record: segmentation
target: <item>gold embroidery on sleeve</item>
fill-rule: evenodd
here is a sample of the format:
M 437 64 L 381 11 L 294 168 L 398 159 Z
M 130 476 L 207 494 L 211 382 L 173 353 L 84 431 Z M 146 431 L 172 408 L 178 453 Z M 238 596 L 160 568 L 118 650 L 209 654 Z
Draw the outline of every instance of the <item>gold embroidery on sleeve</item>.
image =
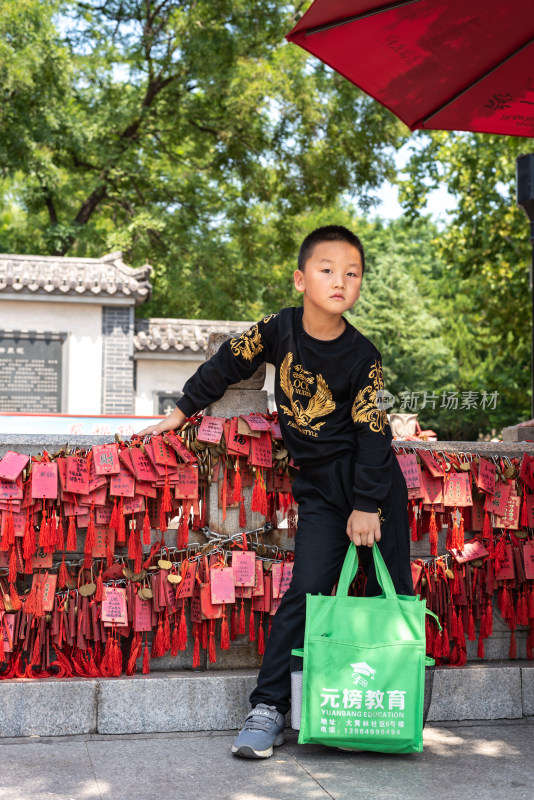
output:
M 256 324 L 239 336 L 230 340 L 230 345 L 233 355 L 242 357 L 245 361 L 252 361 L 255 356 L 262 352 L 264 348 L 259 330 L 259 325 Z M 276 317 L 278 314 L 271 314 L 261 321 L 266 324 Z
M 387 414 L 385 409 L 379 409 L 376 400 L 377 392 L 384 389 L 384 384 L 381 362 L 377 359 L 372 366 L 368 377 L 373 385 L 368 385 L 357 393 L 351 412 L 351 416 L 354 423 L 362 422 L 367 423 L 372 431 L 377 432 L 384 433 L 387 423 Z
M 258 323 L 240 336 L 230 340 L 230 345 L 233 355 L 242 357 L 245 361 L 252 361 L 254 357 L 263 351 L 263 345 L 261 341 L 261 335 L 259 332 Z
M 290 402 L 291 408 L 284 405 L 279 406 L 288 417 L 293 417 L 295 421 L 288 421 L 288 425 L 296 428 L 302 433 L 313 436 L 317 436 L 317 432 L 324 425 L 325 421 L 312 424 L 313 420 L 331 413 L 336 408 L 336 404 L 328 387 L 322 375 L 318 374 L 316 380 L 317 388 L 305 409 L 299 399 L 294 399 L 295 390 L 292 382 L 291 371 L 293 360 L 293 355 L 290 351 L 285 357 L 280 368 L 280 385 Z M 299 375 L 305 374 L 301 365 L 296 365 L 294 369 Z

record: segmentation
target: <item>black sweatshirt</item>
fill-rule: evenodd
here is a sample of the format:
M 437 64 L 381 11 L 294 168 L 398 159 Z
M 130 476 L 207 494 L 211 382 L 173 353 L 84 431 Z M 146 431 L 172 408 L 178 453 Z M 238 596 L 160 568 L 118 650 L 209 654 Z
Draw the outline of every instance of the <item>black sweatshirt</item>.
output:
M 296 465 L 303 468 L 324 463 L 351 452 L 355 452 L 354 489 L 354 509 L 375 513 L 390 489 L 393 459 L 392 435 L 385 410 L 377 407 L 376 392 L 384 388 L 380 353 L 369 340 L 345 320 L 345 330 L 337 339 L 327 341 L 315 339 L 304 331 L 302 323 L 303 308 L 284 308 L 279 313 L 268 316 L 238 337 L 225 341 L 215 355 L 199 368 L 183 387 L 184 395 L 176 404 L 188 417 L 223 396 L 228 386 L 251 376 L 264 361 L 273 364 L 276 370 L 275 395 L 284 442 Z

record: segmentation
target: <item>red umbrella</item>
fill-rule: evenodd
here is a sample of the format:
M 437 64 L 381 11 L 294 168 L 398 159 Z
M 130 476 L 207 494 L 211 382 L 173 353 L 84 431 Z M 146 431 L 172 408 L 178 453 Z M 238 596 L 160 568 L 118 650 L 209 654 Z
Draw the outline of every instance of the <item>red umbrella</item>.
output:
M 287 38 L 323 61 L 392 111 L 411 129 L 463 130 L 534 137 L 534 8 L 532 0 L 402 0 L 385 4 L 379 0 L 315 0 Z

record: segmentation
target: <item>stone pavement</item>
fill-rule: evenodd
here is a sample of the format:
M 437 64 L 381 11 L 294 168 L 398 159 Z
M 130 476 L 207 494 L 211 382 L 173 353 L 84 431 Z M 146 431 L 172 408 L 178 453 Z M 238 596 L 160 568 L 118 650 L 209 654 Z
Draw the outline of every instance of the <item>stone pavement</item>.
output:
M 421 800 L 444 797 L 448 800 L 531 800 L 534 786 L 534 719 L 429 724 L 424 731 L 424 753 L 403 755 L 364 753 L 347 753 L 319 746 L 298 746 L 295 732 L 288 728 L 286 743 L 275 750 L 273 758 L 263 761 L 238 760 L 229 753 L 234 733 L 207 732 L 154 734 L 119 736 L 88 735 L 58 738 L 31 737 L 23 739 L 5 739 L 0 742 L 0 800 L 212 800 L 365 800 Z

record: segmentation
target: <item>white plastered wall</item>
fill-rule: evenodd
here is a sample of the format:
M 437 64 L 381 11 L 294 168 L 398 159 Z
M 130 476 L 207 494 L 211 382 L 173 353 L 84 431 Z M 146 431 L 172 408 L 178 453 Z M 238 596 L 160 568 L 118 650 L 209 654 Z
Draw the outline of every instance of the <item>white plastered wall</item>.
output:
M 136 416 L 157 415 L 157 408 L 156 393 L 161 392 L 180 392 L 187 380 L 204 361 L 203 357 L 198 360 L 187 360 L 179 355 L 171 357 L 167 355 L 158 358 L 158 354 L 153 353 L 137 357 L 136 362 L 137 375 L 135 409 Z M 274 397 L 274 369 L 273 365 L 267 365 L 267 374 L 264 388 L 268 391 L 270 396 Z M 274 401 L 269 397 L 269 409 L 274 410 Z
M 67 334 L 63 352 L 63 392 L 62 413 L 81 415 L 97 415 L 101 413 L 102 371 L 102 304 L 43 301 L 34 298 L 30 300 L 0 300 L 0 330 L 55 332 Z

